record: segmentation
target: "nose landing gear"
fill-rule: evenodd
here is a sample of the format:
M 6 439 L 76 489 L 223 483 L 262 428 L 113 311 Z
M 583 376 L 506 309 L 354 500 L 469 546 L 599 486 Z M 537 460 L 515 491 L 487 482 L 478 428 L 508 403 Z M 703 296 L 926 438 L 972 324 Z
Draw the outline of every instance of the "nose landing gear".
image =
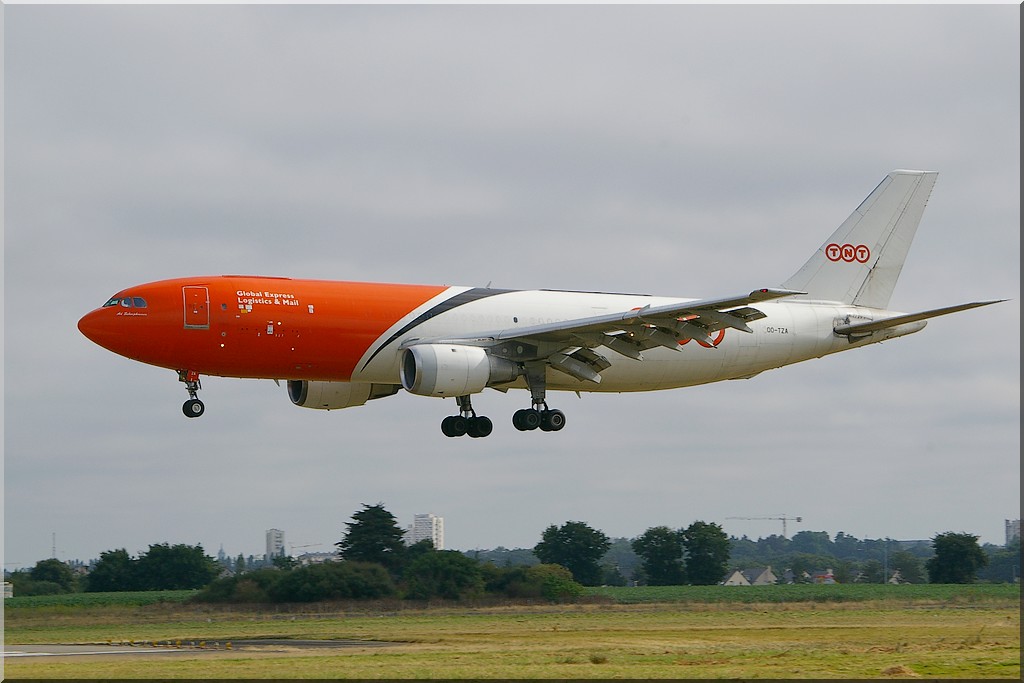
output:
M 186 417 L 193 418 L 201 416 L 205 411 L 205 406 L 203 402 L 197 398 L 197 392 L 201 389 L 201 385 L 198 372 L 189 370 L 178 370 L 179 381 L 184 382 L 190 398 L 182 405 L 182 411 Z

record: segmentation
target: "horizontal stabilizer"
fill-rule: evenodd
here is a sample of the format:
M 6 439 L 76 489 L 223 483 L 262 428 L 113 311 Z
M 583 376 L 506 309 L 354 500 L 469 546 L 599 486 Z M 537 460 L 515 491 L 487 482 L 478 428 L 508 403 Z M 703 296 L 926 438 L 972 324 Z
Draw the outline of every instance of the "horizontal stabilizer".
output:
M 993 300 L 987 301 L 975 302 L 910 314 L 901 315 L 874 321 L 837 326 L 834 330 L 836 334 L 854 336 L 868 334 L 881 330 L 961 311 L 1002 302 L 1006 300 Z

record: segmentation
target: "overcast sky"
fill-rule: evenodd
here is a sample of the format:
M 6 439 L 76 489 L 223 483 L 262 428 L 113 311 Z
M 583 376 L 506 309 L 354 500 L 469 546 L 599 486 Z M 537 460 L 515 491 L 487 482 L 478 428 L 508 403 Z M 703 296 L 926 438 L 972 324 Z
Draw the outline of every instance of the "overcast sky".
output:
M 406 526 L 417 512 L 444 516 L 448 548 L 533 547 L 546 525 L 581 520 L 613 537 L 635 537 L 651 526 L 717 522 L 732 536 L 781 534 L 781 523 L 727 518 L 802 516 L 787 529 L 923 540 L 951 530 L 1003 543 L 1003 521 L 1020 516 L 1019 249 L 1019 6 L 991 6 L 6 6 L 5 11 L 5 306 L 4 563 L 11 570 L 51 557 L 87 560 L 117 547 L 136 555 L 156 543 L 201 543 L 208 553 L 263 554 L 265 529 L 282 528 L 291 552 L 330 551 L 361 504 L 382 503 Z M 1012 301 L 933 320 L 920 334 L 732 382 L 648 394 L 548 396 L 568 417 L 561 433 L 516 432 L 510 414 L 529 403 L 526 392 L 484 392 L 473 403 L 496 423 L 489 439 L 445 439 L 438 427 L 455 403 L 403 394 L 344 411 L 301 410 L 271 381 L 203 378 L 206 415 L 193 421 L 180 414 L 186 392 L 173 373 L 118 357 L 81 337 L 76 321 L 123 287 L 164 278 L 228 273 L 515 288 L 562 288 L 713 298 L 780 284 L 793 273 L 891 169 L 933 169 L 941 172 L 891 305 L 907 312 L 996 297 Z

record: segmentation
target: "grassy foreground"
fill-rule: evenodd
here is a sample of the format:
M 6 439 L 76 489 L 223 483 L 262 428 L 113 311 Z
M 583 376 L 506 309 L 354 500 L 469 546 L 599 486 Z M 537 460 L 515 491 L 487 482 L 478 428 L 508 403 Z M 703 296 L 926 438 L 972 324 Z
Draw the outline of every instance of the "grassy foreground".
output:
M 984 595 L 936 590 L 878 600 L 738 602 L 728 597 L 747 599 L 751 594 L 719 593 L 719 602 L 689 601 L 666 603 L 413 608 L 395 605 L 372 609 L 324 605 L 289 609 L 227 608 L 171 603 L 144 605 L 45 606 L 5 610 L 6 643 L 104 643 L 108 641 L 226 641 L 250 638 L 389 640 L 397 646 L 322 650 L 292 648 L 263 651 L 238 650 L 151 656 L 7 659 L 4 670 L 7 678 L 788 678 L 1020 678 L 1020 587 Z

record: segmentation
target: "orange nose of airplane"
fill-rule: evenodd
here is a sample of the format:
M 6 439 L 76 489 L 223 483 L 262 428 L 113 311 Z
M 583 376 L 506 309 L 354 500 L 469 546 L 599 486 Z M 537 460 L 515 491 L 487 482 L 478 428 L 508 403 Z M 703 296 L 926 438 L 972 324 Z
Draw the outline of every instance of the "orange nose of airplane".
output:
M 78 323 L 78 328 L 83 335 L 95 343 L 112 351 L 119 353 L 123 352 L 123 343 L 119 343 L 122 336 L 116 328 L 111 313 L 108 309 L 97 309 L 83 316 Z

